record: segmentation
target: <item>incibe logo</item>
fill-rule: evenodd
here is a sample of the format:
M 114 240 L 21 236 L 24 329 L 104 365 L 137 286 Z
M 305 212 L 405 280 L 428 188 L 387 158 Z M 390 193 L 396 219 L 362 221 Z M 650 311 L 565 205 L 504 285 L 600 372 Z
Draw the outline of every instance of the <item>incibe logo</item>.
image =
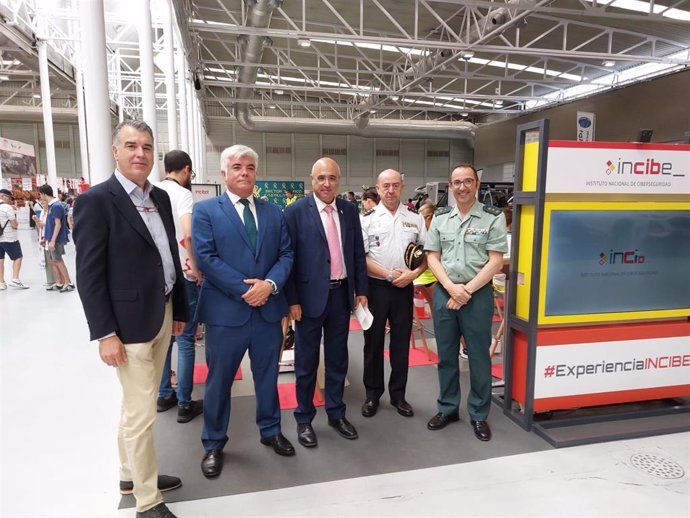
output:
M 616 164 L 609 159 L 606 163 L 605 173 L 610 176 L 614 171 L 619 175 L 633 174 L 638 175 L 669 175 L 681 177 L 686 175 L 682 173 L 673 172 L 673 164 L 666 162 L 659 162 L 651 158 L 639 161 L 624 161 L 619 158 Z
M 645 263 L 645 257 L 639 253 L 638 249 L 633 250 L 619 251 L 610 250 L 608 253 L 602 251 L 599 255 L 599 264 L 603 266 L 607 264 L 640 264 Z

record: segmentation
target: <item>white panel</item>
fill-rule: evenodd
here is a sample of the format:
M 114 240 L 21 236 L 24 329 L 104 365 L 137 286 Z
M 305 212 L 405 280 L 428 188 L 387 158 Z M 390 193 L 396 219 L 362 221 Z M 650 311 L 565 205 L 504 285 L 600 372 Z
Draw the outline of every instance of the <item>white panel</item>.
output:
M 359 185 L 353 180 L 356 178 L 364 178 L 366 183 L 374 185 L 375 180 L 373 164 L 374 152 L 374 146 L 375 140 L 356 136 L 350 136 L 350 147 L 348 151 L 348 155 L 350 167 L 349 169 L 350 183 L 354 185 Z
M 400 143 L 399 139 L 381 138 L 376 138 L 376 162 L 374 170 L 374 174 L 377 175 L 384 170 L 389 169 L 399 170 L 400 165 L 400 157 L 398 156 L 400 152 Z
M 292 153 L 295 151 L 291 149 L 291 135 L 286 133 L 266 133 L 266 162 L 263 168 L 265 179 L 284 178 L 292 178 Z
M 310 189 L 310 184 L 309 178 L 313 164 L 320 158 L 321 154 L 319 147 L 319 136 L 310 134 L 294 134 L 294 147 L 293 151 L 295 158 L 295 180 L 305 181 L 305 189 Z
M 450 165 L 449 156 L 433 156 L 434 152 L 438 153 L 444 151 L 449 153 L 449 142 L 444 140 L 427 140 L 427 176 L 429 177 L 434 176 L 447 177 L 450 171 Z
M 401 156 L 401 171 L 405 176 L 405 180 L 408 185 L 412 182 L 418 182 L 423 183 L 424 179 L 425 145 L 425 140 L 420 140 L 406 139 L 402 141 L 400 152 Z
M 13 123 L 4 122 L 0 124 L 2 136 L 4 138 L 15 140 L 34 146 L 36 152 L 36 143 L 34 140 L 34 124 L 30 123 L 22 124 L 24 123 Z
M 458 164 L 463 163 L 473 163 L 474 155 L 474 150 L 466 140 L 452 140 L 450 143 L 450 166 L 453 167 Z

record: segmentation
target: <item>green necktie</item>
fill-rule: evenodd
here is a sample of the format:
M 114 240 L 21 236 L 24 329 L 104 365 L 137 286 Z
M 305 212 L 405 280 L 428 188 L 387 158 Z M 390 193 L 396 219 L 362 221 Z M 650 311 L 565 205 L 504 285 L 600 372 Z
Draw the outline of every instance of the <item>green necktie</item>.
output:
M 243 215 L 244 225 L 251 244 L 255 251 L 256 245 L 257 229 L 256 224 L 253 213 L 250 209 L 248 199 L 241 199 L 239 200 L 244 206 Z

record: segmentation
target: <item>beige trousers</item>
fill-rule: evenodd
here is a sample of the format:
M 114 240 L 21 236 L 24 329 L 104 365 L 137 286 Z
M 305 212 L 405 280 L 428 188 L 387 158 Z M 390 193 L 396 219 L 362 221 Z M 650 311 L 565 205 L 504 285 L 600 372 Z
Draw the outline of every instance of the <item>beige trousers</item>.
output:
M 125 344 L 127 363 L 116 370 L 123 390 L 121 417 L 118 434 L 118 443 L 120 462 L 120 480 L 133 482 L 137 511 L 143 512 L 162 502 L 163 498 L 157 486 L 158 471 L 153 439 L 153 428 L 156 416 L 156 403 L 163 367 L 170 341 L 172 329 L 172 305 L 170 301 L 166 305 L 163 324 L 157 335 L 152 341 L 143 343 Z

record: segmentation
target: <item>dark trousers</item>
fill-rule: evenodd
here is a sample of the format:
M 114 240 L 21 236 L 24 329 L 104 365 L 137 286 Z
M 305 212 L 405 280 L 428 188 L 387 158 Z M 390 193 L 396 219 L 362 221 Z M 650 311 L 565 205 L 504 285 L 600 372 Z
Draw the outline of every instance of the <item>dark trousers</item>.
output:
M 249 321 L 243 326 L 233 327 L 206 325 L 206 360 L 209 370 L 205 387 L 202 440 L 205 450 L 222 449 L 227 441 L 227 433 L 231 409 L 231 389 L 235 375 L 247 349 L 249 354 L 256 396 L 256 421 L 262 437 L 270 437 L 280 432 L 280 411 L 277 388 L 278 366 L 278 358 L 282 340 L 282 331 L 280 322 L 266 322 L 260 315 L 258 310 L 254 309 Z
M 316 413 L 313 400 L 320 354 L 320 347 L 322 332 L 324 340 L 325 385 L 325 409 L 329 419 L 340 419 L 345 417 L 346 406 L 343 402 L 344 385 L 348 367 L 348 354 L 347 343 L 349 331 L 350 309 L 347 284 L 345 281 L 339 288 L 329 290 L 328 301 L 323 314 L 315 318 L 303 316 L 301 321 L 296 322 L 295 343 L 295 361 L 296 393 L 298 406 L 294 413 L 297 424 L 310 424 Z
M 402 288 L 395 287 L 389 282 L 369 277 L 369 287 L 368 306 L 374 318 L 372 325 L 364 334 L 364 363 L 363 380 L 366 390 L 366 399 L 378 401 L 384 392 L 384 347 L 386 322 L 390 322 L 390 342 L 389 347 L 391 370 L 388 389 L 391 400 L 396 401 L 404 400 L 408 374 L 410 337 L 413 319 L 413 300 L 414 288 L 412 284 Z
M 440 390 L 438 400 L 438 411 L 445 414 L 457 413 L 460 403 L 459 361 L 458 357 L 460 337 L 463 336 L 467 345 L 470 376 L 470 392 L 467 398 L 467 409 L 471 418 L 477 420 L 486 420 L 489 413 L 491 402 L 491 361 L 489 351 L 491 340 L 491 333 L 493 310 L 493 291 L 491 282 L 475 292 L 468 303 L 459 310 L 449 310 L 446 306 L 449 296 L 447 291 L 437 282 L 434 292 L 434 323 L 439 360 L 438 371 Z

